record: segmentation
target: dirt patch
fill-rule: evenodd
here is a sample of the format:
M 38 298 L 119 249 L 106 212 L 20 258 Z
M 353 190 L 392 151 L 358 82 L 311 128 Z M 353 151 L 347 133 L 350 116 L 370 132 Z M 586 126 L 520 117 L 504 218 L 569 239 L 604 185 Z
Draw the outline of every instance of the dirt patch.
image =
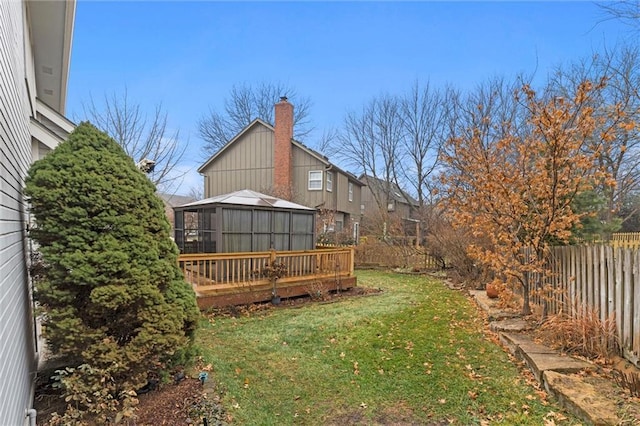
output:
M 621 387 L 617 382 L 615 369 L 600 366 L 594 371 L 587 371 L 581 372 L 582 379 L 596 388 L 599 394 L 608 400 L 613 401 L 618 409 L 616 413 L 621 420 L 621 425 L 636 425 L 640 424 L 640 398 L 632 395 L 628 390 Z
M 158 389 L 139 395 L 135 425 L 139 426 L 176 425 L 185 424 L 200 425 L 204 424 L 213 425 L 227 425 L 226 413 L 220 403 L 220 398 L 218 394 L 203 386 L 199 380 L 192 378 L 186 378 L 180 382 L 161 385 Z M 54 412 L 62 413 L 65 409 L 66 405 L 60 391 L 51 387 L 50 384 L 41 384 L 36 391 L 34 407 L 38 412 L 37 425 L 48 425 Z
M 448 420 L 444 419 L 440 421 L 430 421 L 423 418 L 418 418 L 410 407 L 405 403 L 401 402 L 391 406 L 385 407 L 372 413 L 367 413 L 368 407 L 363 403 L 358 409 L 354 409 L 345 407 L 334 415 L 328 418 L 323 420 L 323 424 L 339 426 L 346 425 L 369 425 L 384 426 L 388 425 L 399 426 L 442 426 L 451 424 Z
M 224 410 L 220 404 L 219 394 L 207 392 L 199 380 L 195 379 L 186 379 L 179 383 L 167 385 L 158 390 L 140 396 L 136 424 L 140 426 L 145 425 L 153 426 L 157 425 L 204 424 L 213 425 L 226 425 L 226 416 Z

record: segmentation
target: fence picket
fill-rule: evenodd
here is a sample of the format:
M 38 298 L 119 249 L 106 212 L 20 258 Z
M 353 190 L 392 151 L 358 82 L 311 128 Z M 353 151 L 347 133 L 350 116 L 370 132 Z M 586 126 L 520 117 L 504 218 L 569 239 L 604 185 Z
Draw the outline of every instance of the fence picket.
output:
M 597 311 L 602 322 L 614 317 L 618 339 L 622 347 L 622 355 L 637 366 L 640 366 L 640 250 L 610 246 L 598 245 L 596 246 L 574 246 L 556 247 L 552 249 L 549 267 L 551 274 L 546 283 L 552 288 L 547 299 L 532 298 L 531 301 L 540 304 L 546 303 L 549 315 L 562 312 L 579 317 L 591 310 Z
M 633 352 L 632 356 L 637 360 L 640 355 L 640 278 L 640 250 L 635 250 L 633 257 L 634 261 L 633 274 L 633 284 L 632 293 L 634 302 L 633 305 L 634 309 L 633 314 L 633 331 L 634 339 L 632 348 Z
M 622 248 L 614 248 L 614 262 L 615 266 L 614 271 L 615 291 L 616 303 L 615 301 L 616 311 L 616 323 L 619 341 L 622 342 L 623 318 L 624 313 L 623 310 L 624 293 L 622 267 Z
M 624 277 L 623 281 L 624 283 L 624 310 L 622 314 L 623 316 L 623 339 L 622 343 L 625 348 L 631 347 L 632 338 L 633 338 L 632 328 L 633 320 L 632 316 L 633 308 L 632 277 L 631 250 L 629 249 L 623 249 L 624 253 L 623 269 Z
M 615 286 L 614 273 L 615 269 L 614 260 L 614 251 L 613 247 L 609 246 L 605 246 L 605 255 L 607 270 L 607 276 L 606 280 L 607 290 L 607 305 L 608 309 L 607 311 L 608 317 L 615 313 Z
M 606 272 L 605 251 L 605 247 L 606 246 L 602 245 L 597 246 L 598 251 L 597 255 L 598 261 L 598 282 L 595 288 L 599 289 L 599 306 L 600 318 L 603 322 L 607 319 L 609 314 L 608 310 L 607 297 L 607 292 L 608 288 L 606 284 Z

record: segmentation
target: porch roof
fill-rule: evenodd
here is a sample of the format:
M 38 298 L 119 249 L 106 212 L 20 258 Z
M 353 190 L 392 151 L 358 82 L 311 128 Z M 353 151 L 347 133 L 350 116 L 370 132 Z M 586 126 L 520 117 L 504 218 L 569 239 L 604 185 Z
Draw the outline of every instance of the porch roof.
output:
M 261 207 L 281 209 L 314 211 L 315 209 L 254 191 L 246 189 L 230 193 L 216 196 L 176 207 L 180 209 L 184 209 L 209 205 L 219 204 L 236 205 Z

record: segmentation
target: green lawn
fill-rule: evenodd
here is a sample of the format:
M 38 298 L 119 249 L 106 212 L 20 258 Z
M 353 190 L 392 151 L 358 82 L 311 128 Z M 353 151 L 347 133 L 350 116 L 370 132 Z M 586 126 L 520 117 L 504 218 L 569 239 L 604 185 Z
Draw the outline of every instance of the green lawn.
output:
M 312 304 L 297 308 L 281 308 L 258 311 L 235 318 L 227 316 L 210 316 L 198 332 L 197 341 L 205 362 L 213 366 L 213 378 L 224 392 L 223 403 L 236 424 L 274 425 L 293 424 L 482 424 L 578 424 L 578 420 L 563 412 L 555 402 L 543 400 L 544 394 L 531 387 L 504 350 L 482 333 L 485 327 L 471 301 L 459 292 L 450 290 L 434 278 L 368 271 L 359 271 L 358 286 L 384 289 L 382 293 L 368 297 L 347 298 L 330 304 Z

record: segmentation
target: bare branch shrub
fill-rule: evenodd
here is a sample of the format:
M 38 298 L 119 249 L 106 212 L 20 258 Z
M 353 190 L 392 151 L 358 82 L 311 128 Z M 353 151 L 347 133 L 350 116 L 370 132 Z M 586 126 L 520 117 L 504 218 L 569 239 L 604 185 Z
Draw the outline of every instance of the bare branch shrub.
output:
M 320 281 L 313 281 L 307 288 L 307 292 L 311 299 L 319 301 L 324 301 L 328 299 L 329 292 L 326 286 Z

